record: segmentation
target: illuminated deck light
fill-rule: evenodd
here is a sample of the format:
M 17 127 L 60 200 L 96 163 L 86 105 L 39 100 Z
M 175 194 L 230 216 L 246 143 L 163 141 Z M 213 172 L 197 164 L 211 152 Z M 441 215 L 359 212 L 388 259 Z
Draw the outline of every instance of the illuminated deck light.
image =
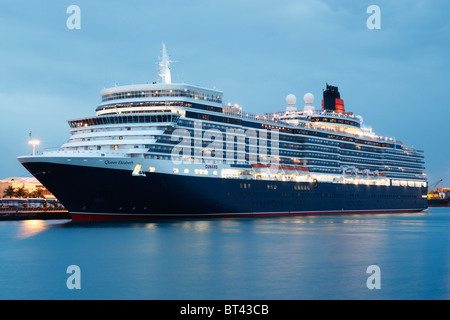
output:
M 31 140 L 29 140 L 28 143 L 33 146 L 33 155 L 34 157 L 35 153 L 36 146 L 40 144 L 40 141 L 35 139 Z

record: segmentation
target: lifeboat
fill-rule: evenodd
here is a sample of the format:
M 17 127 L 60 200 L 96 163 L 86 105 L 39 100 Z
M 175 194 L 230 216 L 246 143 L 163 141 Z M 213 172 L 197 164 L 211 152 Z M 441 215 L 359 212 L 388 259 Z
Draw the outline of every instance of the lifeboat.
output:
M 357 172 L 358 171 L 354 168 L 350 167 L 351 168 L 347 168 L 344 170 L 344 174 L 350 177 L 352 177 L 356 176 Z
M 259 169 L 263 168 L 267 168 L 267 165 L 262 164 L 258 163 L 259 164 L 252 164 L 252 167 L 255 168 Z

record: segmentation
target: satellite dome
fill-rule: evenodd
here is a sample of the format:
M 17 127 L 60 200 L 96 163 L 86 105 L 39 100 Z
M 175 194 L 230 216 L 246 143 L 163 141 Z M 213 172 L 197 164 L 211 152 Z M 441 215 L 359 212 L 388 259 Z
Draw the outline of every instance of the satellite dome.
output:
M 357 118 L 360 122 L 361 125 L 363 122 L 363 117 L 359 115 L 356 115 L 355 118 Z
M 296 99 L 295 95 L 291 94 L 289 94 L 286 98 L 286 104 L 287 102 L 288 106 L 292 106 L 291 107 L 295 105 L 296 101 Z
M 306 93 L 304 96 L 304 102 L 309 105 L 312 105 L 314 101 L 314 97 L 312 93 Z

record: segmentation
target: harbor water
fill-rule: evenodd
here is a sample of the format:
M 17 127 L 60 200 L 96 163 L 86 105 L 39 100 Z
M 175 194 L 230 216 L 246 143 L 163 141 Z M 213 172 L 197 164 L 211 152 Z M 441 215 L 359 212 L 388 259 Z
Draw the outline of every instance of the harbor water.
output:
M 74 223 L 69 220 L 46 220 L 0 221 L 0 299 L 95 299 L 208 300 L 213 299 L 242 300 L 359 299 L 450 299 L 450 207 L 442 208 L 429 208 L 426 212 L 411 214 L 344 215 L 302 216 L 267 218 L 171 220 L 156 220 L 141 222 Z

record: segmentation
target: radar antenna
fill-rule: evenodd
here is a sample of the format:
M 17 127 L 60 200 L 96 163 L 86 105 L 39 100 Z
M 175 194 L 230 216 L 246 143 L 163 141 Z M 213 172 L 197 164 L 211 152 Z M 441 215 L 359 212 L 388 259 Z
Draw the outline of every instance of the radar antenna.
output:
M 159 69 L 159 75 L 162 79 L 162 83 L 166 84 L 170 84 L 171 82 L 170 62 L 175 62 L 169 60 L 169 56 L 166 49 L 165 43 L 163 43 L 162 46 L 162 57 L 159 58 L 159 62 L 158 64 L 160 68 Z

